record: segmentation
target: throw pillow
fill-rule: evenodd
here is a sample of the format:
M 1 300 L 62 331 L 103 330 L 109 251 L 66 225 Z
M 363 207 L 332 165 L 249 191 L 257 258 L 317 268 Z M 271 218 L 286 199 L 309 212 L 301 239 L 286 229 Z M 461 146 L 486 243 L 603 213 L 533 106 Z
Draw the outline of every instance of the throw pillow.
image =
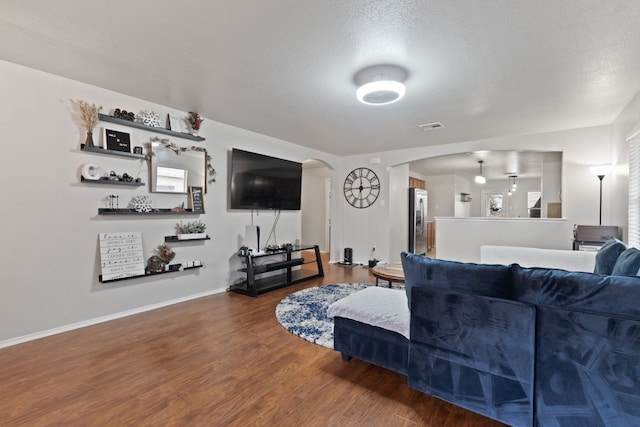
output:
M 632 276 L 638 276 L 640 272 L 640 250 L 633 248 L 629 248 L 621 253 L 616 262 L 612 271 L 611 275 Z
M 611 275 L 614 267 L 618 258 L 627 248 L 623 242 L 612 237 L 611 239 L 607 240 L 597 253 L 594 271 L 595 274 L 607 275 Z
M 405 280 L 405 286 L 409 308 L 411 308 L 411 291 L 412 287 L 429 286 L 439 288 L 459 290 L 486 296 L 509 299 L 512 295 L 511 278 L 511 266 L 501 265 L 466 263 L 434 259 L 409 253 L 403 252 L 401 258 Z

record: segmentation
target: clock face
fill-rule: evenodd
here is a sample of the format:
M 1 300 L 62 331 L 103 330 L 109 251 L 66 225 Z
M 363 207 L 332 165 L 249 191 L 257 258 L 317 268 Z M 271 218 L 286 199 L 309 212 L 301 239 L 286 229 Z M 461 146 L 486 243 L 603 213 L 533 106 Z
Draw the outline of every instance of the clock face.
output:
M 344 183 L 343 189 L 345 197 L 349 204 L 357 208 L 366 208 L 372 205 L 377 199 L 380 192 L 380 182 L 378 177 L 375 172 L 367 168 L 362 167 L 352 170 L 347 176 Z

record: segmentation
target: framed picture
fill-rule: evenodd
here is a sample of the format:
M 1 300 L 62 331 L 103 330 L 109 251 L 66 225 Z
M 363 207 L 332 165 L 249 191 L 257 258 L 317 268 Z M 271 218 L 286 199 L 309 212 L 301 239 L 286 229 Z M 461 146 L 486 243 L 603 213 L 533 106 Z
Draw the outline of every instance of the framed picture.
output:
M 104 149 L 131 153 L 130 138 L 130 134 L 125 132 L 104 128 L 103 129 L 103 145 Z
M 143 153 L 143 147 L 139 146 L 135 146 L 137 147 L 134 147 L 134 154 L 137 154 L 142 155 Z
M 168 120 L 167 118 L 168 125 L 168 129 L 176 132 L 185 133 L 185 126 L 183 126 L 183 121 L 176 115 L 172 114 L 168 114 Z
M 203 187 L 189 186 L 190 201 L 190 205 L 192 212 L 197 213 L 205 213 L 203 199 Z

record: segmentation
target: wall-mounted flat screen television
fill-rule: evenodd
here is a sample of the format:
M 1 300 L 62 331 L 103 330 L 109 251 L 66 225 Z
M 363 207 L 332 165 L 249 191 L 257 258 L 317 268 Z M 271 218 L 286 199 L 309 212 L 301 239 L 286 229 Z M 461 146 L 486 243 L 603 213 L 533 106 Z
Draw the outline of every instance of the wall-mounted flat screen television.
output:
M 301 198 L 302 164 L 296 162 L 233 148 L 231 157 L 230 209 L 261 209 L 284 210 L 300 210 Z

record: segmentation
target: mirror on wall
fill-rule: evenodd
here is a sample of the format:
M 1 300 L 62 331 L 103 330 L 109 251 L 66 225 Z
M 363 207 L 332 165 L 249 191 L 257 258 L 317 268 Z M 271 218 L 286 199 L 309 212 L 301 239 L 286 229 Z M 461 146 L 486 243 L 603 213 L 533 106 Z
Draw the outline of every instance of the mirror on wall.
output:
M 529 218 L 562 218 L 561 182 L 563 154 L 558 151 L 512 150 L 492 150 L 460 153 L 415 160 L 409 163 L 410 176 L 417 177 L 425 181 L 429 196 L 427 218 L 432 221 L 435 216 L 448 217 L 462 216 L 467 217 Z M 484 184 L 478 183 L 476 178 L 480 174 L 484 179 Z M 462 199 L 460 193 L 469 196 Z
M 174 193 L 187 193 L 190 186 L 202 187 L 206 192 L 207 156 L 206 150 L 199 148 L 183 148 L 167 143 L 160 141 L 155 141 L 151 143 L 151 152 L 152 152 L 150 165 L 151 181 L 151 192 Z

